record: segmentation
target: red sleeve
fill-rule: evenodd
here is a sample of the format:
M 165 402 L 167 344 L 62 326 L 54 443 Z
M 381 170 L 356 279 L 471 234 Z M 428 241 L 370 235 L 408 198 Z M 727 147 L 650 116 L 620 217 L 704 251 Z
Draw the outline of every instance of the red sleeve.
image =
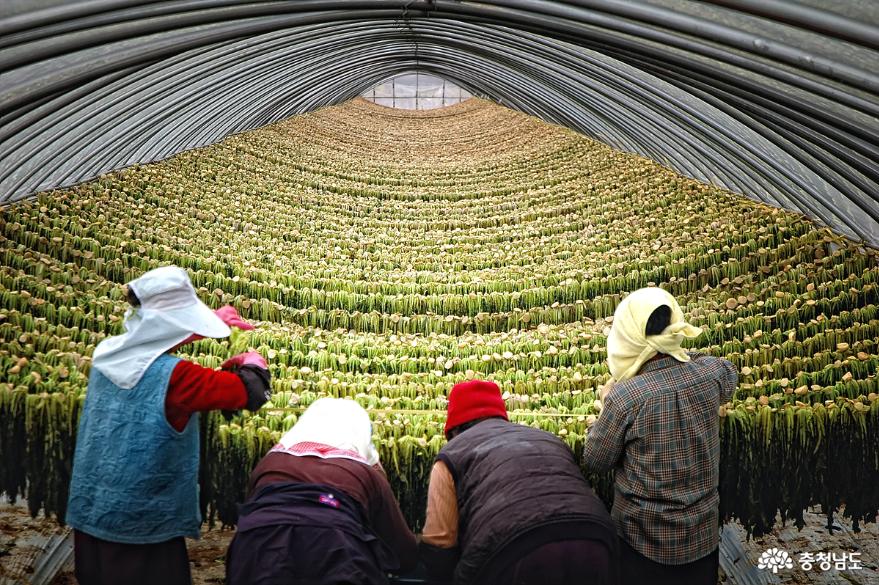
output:
M 216 410 L 239 410 L 247 404 L 247 395 L 244 384 L 237 374 L 226 371 L 207 368 L 194 363 L 181 360 L 173 370 L 165 400 L 166 419 L 178 432 L 182 432 L 194 412 Z

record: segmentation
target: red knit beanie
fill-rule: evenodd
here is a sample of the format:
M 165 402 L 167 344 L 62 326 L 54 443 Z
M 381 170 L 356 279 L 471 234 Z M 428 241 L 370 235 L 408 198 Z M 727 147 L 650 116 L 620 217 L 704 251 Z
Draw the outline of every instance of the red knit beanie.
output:
M 447 410 L 447 418 L 445 426 L 445 433 L 458 426 L 476 419 L 487 417 L 501 417 L 508 420 L 505 404 L 502 398 L 499 386 L 494 381 L 472 380 L 456 384 L 450 392 Z

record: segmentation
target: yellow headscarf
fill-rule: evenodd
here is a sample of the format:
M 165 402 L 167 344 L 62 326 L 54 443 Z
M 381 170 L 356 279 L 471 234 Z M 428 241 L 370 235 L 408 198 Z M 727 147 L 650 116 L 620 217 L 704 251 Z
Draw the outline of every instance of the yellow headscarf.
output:
M 695 338 L 701 334 L 702 330 L 686 322 L 681 307 L 671 294 L 659 287 L 649 287 L 637 290 L 628 295 L 616 309 L 610 334 L 607 341 L 608 363 L 612 379 L 610 383 L 624 381 L 636 375 L 644 363 L 659 353 L 667 354 L 682 362 L 687 362 L 690 358 L 681 346 L 683 338 Z M 662 305 L 668 305 L 671 309 L 670 325 L 659 334 L 647 336 L 645 332 L 648 319 L 655 309 Z

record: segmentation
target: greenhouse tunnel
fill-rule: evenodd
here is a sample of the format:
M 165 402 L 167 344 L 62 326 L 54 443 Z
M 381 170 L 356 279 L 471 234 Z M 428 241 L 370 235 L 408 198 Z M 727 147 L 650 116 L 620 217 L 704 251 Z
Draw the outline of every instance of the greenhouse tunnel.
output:
M 493 2 L 310 0 L 279 2 L 174 0 L 158 3 L 112 0 L 31 2 L 15 0 L 0 5 L 0 202 L 12 202 L 40 191 L 75 184 L 111 170 L 157 160 L 298 114 L 349 100 L 397 73 L 418 70 L 438 75 L 476 95 L 578 131 L 618 149 L 646 156 L 683 174 L 809 216 L 858 241 L 879 246 L 879 9 L 874 2 L 711 1 L 657 0 L 651 2 L 511 0 Z
M 362 408 L 362 446 L 371 445 L 399 513 L 401 533 L 429 535 L 428 494 L 437 460 L 454 438 L 455 387 L 478 382 L 515 431 L 565 445 L 566 475 L 591 488 L 603 507 L 621 519 L 621 476 L 642 478 L 646 495 L 680 509 L 710 501 L 712 517 L 663 542 L 704 539 L 703 560 L 716 534 L 721 583 L 755 584 L 766 552 L 862 554 L 863 573 L 851 573 L 851 582 L 879 583 L 879 83 L 879 0 L 474 0 L 0 0 L 0 582 L 72 583 L 73 532 L 88 534 L 77 518 L 98 480 L 83 482 L 82 452 L 121 462 L 152 478 L 171 475 L 132 464 L 128 452 L 156 442 L 133 434 L 143 419 L 187 435 L 187 476 L 190 530 L 185 543 L 194 585 L 224 582 L 232 536 L 248 525 L 239 514 L 256 486 L 250 476 L 325 397 Z M 672 373 L 718 366 L 692 402 L 665 381 L 621 407 L 615 340 L 629 321 L 626 309 L 645 294 L 674 306 L 671 352 L 649 340 L 636 353 Z M 626 440 L 624 455 L 594 455 L 605 425 L 636 419 L 667 401 L 680 421 L 701 423 L 707 451 L 669 425 Z M 145 349 L 169 377 L 142 401 L 95 422 L 103 390 L 135 383 L 131 359 L 143 361 Z M 219 404 L 216 383 L 202 385 L 211 402 L 178 414 L 167 406 L 180 368 L 234 381 L 238 401 Z M 168 317 L 140 288 L 158 274 L 175 277 L 188 302 Z M 517 494 L 518 481 L 557 477 L 550 461 L 516 455 L 502 495 Z M 667 460 L 677 483 L 691 487 L 682 466 L 708 472 L 699 496 L 667 497 L 657 489 Z M 159 520 L 172 511 L 141 491 L 112 511 Z M 217 336 L 180 321 L 171 334 L 143 319 L 194 315 L 228 324 Z M 666 440 L 677 446 L 634 474 L 625 471 L 630 445 L 661 447 Z M 799 561 L 779 576 L 780 582 L 825 583 L 844 572 L 807 571 Z M 306 436 L 284 451 L 313 460 L 314 452 L 292 447 L 323 442 Z M 132 358 L 105 357 L 119 341 L 133 344 Z M 547 494 L 519 498 L 508 509 L 559 498 Z M 246 358 L 261 383 L 236 379 Z M 110 536 L 109 544 L 141 538 L 133 528 Z M 390 571 L 392 584 L 423 583 Z M 623 371 L 650 373 L 645 361 Z M 112 469 L 100 481 L 121 485 Z

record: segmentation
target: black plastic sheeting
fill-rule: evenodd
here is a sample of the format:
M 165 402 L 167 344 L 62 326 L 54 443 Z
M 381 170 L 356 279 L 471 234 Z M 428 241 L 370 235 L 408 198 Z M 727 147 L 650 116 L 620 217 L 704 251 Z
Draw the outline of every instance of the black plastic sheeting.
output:
M 645 155 L 682 173 L 808 215 L 857 240 L 879 244 L 879 3 L 760 0 L 651 0 L 647 2 L 515 0 L 489 2 L 312 0 L 256 1 L 7 0 L 0 4 L 0 202 L 21 199 L 38 191 L 74 184 L 114 169 L 156 160 L 300 113 L 350 99 L 392 75 L 416 69 L 440 75 L 474 93 L 581 132 L 620 149 Z

